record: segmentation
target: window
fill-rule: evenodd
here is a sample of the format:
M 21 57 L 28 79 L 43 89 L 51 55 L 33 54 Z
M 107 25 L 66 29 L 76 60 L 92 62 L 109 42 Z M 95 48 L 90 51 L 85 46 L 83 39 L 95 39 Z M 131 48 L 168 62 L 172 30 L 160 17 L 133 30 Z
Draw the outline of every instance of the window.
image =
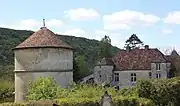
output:
M 114 75 L 115 81 L 116 82 L 120 81 L 119 80 L 119 73 L 114 73 L 115 77 Z
M 149 73 L 149 77 L 151 80 L 152 76 L 152 73 L 150 71 Z
M 156 78 L 161 78 L 161 74 L 159 73 L 157 73 L 156 76 Z
M 161 64 L 160 63 L 156 63 L 156 70 L 160 70 L 161 66 L 160 68 Z
M 134 83 L 136 82 L 136 73 L 131 73 L 131 82 Z

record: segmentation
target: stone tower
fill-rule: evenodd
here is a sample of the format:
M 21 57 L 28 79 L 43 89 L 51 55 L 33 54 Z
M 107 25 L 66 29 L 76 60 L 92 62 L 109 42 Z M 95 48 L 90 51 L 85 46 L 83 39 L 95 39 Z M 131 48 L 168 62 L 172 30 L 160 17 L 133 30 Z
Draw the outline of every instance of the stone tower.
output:
M 14 48 L 15 58 L 14 56 L 15 62 L 15 68 L 14 73 L 15 71 L 15 102 L 21 102 L 25 100 L 26 100 L 27 87 L 29 83 L 29 81 L 33 81 L 34 80 L 38 77 L 44 77 L 48 76 L 53 77 L 58 84 L 62 87 L 68 87 L 71 82 L 72 84 L 73 80 L 73 48 L 61 40 L 51 31 L 47 28 L 46 27 L 42 27 L 42 28 L 33 34 L 27 39 L 19 45 L 18 46 Z
M 102 59 L 96 63 L 96 65 L 94 67 L 94 74 L 93 72 L 94 76 L 94 80 L 96 84 L 107 85 L 105 84 L 110 84 L 113 79 L 113 74 L 114 64 L 111 58 L 104 58 Z

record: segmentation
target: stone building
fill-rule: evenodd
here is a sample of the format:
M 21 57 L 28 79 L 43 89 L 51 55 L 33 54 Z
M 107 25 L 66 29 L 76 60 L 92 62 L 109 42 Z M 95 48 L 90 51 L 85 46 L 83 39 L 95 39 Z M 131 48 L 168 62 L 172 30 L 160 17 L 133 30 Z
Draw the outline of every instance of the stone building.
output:
M 63 87 L 68 87 L 71 82 L 72 84 L 73 80 L 73 48 L 61 40 L 51 31 L 47 28 L 46 27 L 42 27 L 42 28 L 33 34 L 28 38 L 16 47 L 14 48 L 15 60 L 15 71 L 14 69 L 15 75 L 15 102 L 20 102 L 26 100 L 27 87 L 29 83 L 29 81 L 33 81 L 34 80 L 38 77 L 44 77 L 48 76 L 53 77 L 58 84 Z
M 149 46 L 148 45 L 144 45 L 146 46 L 142 49 L 126 50 L 121 50 L 111 58 L 104 58 L 98 62 L 96 64 L 94 67 L 94 73 L 91 75 L 93 75 L 91 79 L 93 78 L 95 83 L 98 84 L 105 85 L 109 84 L 110 86 L 114 86 L 118 89 L 121 88 L 134 86 L 137 80 L 140 79 L 160 78 L 168 78 L 172 64 L 171 60 L 175 53 L 179 58 L 179 55 L 173 51 L 171 55 L 167 56 L 162 53 L 162 52 L 155 48 L 149 48 Z

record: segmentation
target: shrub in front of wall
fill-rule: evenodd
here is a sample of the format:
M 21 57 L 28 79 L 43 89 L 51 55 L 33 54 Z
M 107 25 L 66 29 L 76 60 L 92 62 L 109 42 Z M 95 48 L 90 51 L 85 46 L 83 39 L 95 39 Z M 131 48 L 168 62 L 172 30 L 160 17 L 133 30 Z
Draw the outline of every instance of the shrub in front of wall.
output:
M 58 98 L 58 93 L 60 89 L 58 85 L 56 84 L 55 80 L 51 77 L 40 77 L 35 81 L 30 83 L 28 89 L 28 100 L 41 100 L 48 99 L 52 100 Z
M 138 81 L 137 85 L 136 89 L 137 88 L 138 93 L 140 97 L 145 98 L 151 99 L 156 105 L 161 106 L 161 105 L 165 106 L 169 104 L 173 104 L 175 106 L 179 106 L 180 104 L 180 95 L 179 97 L 180 93 L 180 77 L 176 77 L 178 78 L 166 79 L 162 79 L 148 80 L 144 80 Z

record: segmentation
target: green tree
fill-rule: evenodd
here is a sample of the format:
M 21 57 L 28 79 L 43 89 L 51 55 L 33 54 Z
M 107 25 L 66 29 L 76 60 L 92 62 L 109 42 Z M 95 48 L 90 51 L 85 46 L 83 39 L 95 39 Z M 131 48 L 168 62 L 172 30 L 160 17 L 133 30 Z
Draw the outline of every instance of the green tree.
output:
M 78 65 L 75 59 L 73 59 L 73 71 L 74 69 L 73 74 L 73 79 L 76 83 L 79 79 L 80 81 L 81 76 L 80 75 L 80 71 L 79 73 L 80 70 Z
M 138 38 L 136 34 L 132 34 L 129 39 L 126 40 L 125 48 L 128 49 L 133 49 L 138 48 L 142 46 L 143 46 L 143 42 Z
M 98 54 L 99 59 L 106 57 L 104 58 L 110 58 L 112 56 L 111 47 L 111 39 L 109 38 L 110 37 L 105 35 L 104 39 L 103 37 L 102 40 L 100 42 Z
M 74 71 L 74 79 L 76 82 L 82 78 L 89 74 L 89 72 L 87 64 L 85 60 L 85 56 L 81 55 L 79 57 L 78 55 L 75 59 L 74 64 L 75 73 Z
M 27 96 L 29 100 L 43 100 L 47 99 L 51 100 L 59 98 L 58 97 L 58 93 L 60 88 L 59 87 L 56 83 L 54 79 L 51 77 L 40 77 L 38 78 L 33 82 L 30 83 L 28 89 L 28 96 Z

